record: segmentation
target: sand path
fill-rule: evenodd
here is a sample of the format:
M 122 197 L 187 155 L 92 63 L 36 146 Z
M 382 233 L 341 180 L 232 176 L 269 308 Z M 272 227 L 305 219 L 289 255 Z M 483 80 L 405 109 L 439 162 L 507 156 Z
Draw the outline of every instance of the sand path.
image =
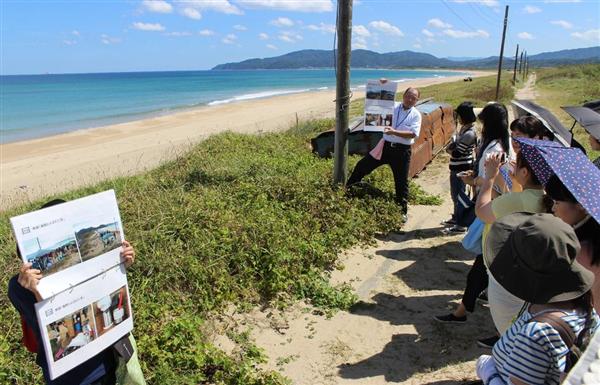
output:
M 78 131 L 44 138 L 0 145 L 0 192 L 2 197 L 0 209 L 5 209 L 22 202 L 118 176 L 136 174 L 174 158 L 196 143 L 213 134 L 229 130 L 237 132 L 250 133 L 273 131 L 287 128 L 298 120 L 335 116 L 335 91 L 316 92 L 288 95 L 216 106 L 199 108 L 170 115 L 103 127 Z M 461 76 L 442 78 L 428 78 L 402 83 L 401 87 L 412 86 L 421 86 L 459 80 Z M 488 72 L 474 72 L 471 76 L 487 76 Z
M 268 367 L 279 371 L 297 385 L 315 385 L 350 384 L 373 385 L 390 383 L 443 385 L 458 384 L 463 380 L 475 378 L 474 366 L 476 357 L 487 352 L 475 345 L 476 338 L 491 336 L 494 330 L 488 310 L 478 306 L 465 325 L 442 325 L 432 321 L 432 315 L 448 313 L 461 298 L 466 276 L 474 256 L 465 251 L 460 244 L 461 236 L 442 236 L 440 222 L 448 217 L 451 210 L 448 182 L 447 156 L 442 153 L 415 181 L 430 193 L 440 194 L 444 199 L 442 206 L 410 206 L 409 219 L 402 234 L 394 234 L 378 240 L 374 247 L 352 249 L 340 258 L 344 270 L 334 271 L 331 278 L 334 283 L 346 282 L 353 286 L 362 302 L 350 312 L 340 311 L 329 319 L 323 315 L 313 314 L 309 306 L 298 304 L 283 312 L 256 309 L 246 314 L 230 314 L 223 317 L 219 327 L 224 329 L 250 330 L 258 346 L 265 350 L 269 358 Z M 232 342 L 221 335 L 216 338 L 216 343 L 226 350 L 231 349 Z

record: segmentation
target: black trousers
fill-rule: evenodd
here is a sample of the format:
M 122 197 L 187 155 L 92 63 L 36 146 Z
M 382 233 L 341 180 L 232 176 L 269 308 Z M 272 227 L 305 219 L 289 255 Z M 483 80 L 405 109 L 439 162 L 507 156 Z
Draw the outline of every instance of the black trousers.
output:
M 360 182 L 363 178 L 382 165 L 388 164 L 392 170 L 395 184 L 395 199 L 401 208 L 402 212 L 406 215 L 408 207 L 408 176 L 411 154 L 411 146 L 402 144 L 393 143 L 385 141 L 383 150 L 381 160 L 377 160 L 368 154 L 359 161 L 353 171 L 347 183 L 347 186 Z
M 462 302 L 468 312 L 473 312 L 478 295 L 488 287 L 488 277 L 482 255 L 477 255 L 473 264 L 467 276 L 466 288 L 463 294 Z

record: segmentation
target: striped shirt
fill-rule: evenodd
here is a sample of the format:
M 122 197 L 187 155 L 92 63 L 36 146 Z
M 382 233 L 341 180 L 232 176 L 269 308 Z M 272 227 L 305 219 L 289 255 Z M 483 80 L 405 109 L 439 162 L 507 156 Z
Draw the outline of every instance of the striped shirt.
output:
M 534 317 L 526 310 L 521 315 L 503 335 L 493 348 L 493 355 L 497 370 L 504 382 L 508 383 L 510 376 L 532 385 L 559 385 L 561 374 L 565 369 L 568 350 L 557 331 L 548 324 L 541 322 L 527 322 Z M 582 312 L 574 311 L 561 311 L 563 315 L 561 318 L 568 323 L 577 335 L 581 332 L 585 324 L 586 317 Z M 598 325 L 598 317 L 594 311 L 594 330 Z M 550 310 L 534 314 L 536 315 L 547 312 Z
M 451 157 L 449 165 L 450 170 L 457 171 L 465 171 L 473 168 L 474 160 L 474 152 L 477 142 L 477 136 L 473 124 L 462 127 L 456 140 L 450 144 L 450 153 Z

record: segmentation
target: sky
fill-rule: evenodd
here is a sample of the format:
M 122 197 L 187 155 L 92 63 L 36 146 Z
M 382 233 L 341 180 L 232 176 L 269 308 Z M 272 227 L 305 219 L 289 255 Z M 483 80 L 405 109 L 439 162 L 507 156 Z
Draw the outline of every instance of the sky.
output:
M 0 74 L 81 73 L 102 72 L 189 70 L 207 70 L 218 64 L 254 58 L 272 57 L 303 49 L 332 49 L 334 45 L 337 1 L 327 0 L 140 0 L 135 1 L 117 0 L 0 0 Z M 433 0 L 417 1 L 385 0 L 354 0 L 352 20 L 352 47 L 372 50 L 380 53 L 407 50 L 429 53 L 439 57 L 485 57 L 499 54 L 505 6 L 509 6 L 505 56 L 514 55 L 517 43 L 530 54 L 600 45 L 600 0 L 503 1 L 499 0 Z

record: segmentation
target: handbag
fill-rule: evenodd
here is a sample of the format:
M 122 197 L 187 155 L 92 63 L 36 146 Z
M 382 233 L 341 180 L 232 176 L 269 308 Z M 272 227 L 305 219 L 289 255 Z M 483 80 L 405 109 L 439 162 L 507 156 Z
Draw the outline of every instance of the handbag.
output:
M 119 341 L 113 346 L 117 363 L 117 367 L 115 371 L 117 385 L 146 385 L 146 384 L 137 355 L 137 347 L 133 336 L 130 334 Z
M 482 253 L 482 235 L 485 224 L 480 219 L 476 217 L 472 223 L 468 228 L 467 232 L 461 243 L 466 250 L 478 255 Z
M 459 190 L 457 196 L 456 218 L 455 219 L 458 226 L 468 227 L 472 224 L 476 217 L 475 210 L 475 203 L 463 190 Z

